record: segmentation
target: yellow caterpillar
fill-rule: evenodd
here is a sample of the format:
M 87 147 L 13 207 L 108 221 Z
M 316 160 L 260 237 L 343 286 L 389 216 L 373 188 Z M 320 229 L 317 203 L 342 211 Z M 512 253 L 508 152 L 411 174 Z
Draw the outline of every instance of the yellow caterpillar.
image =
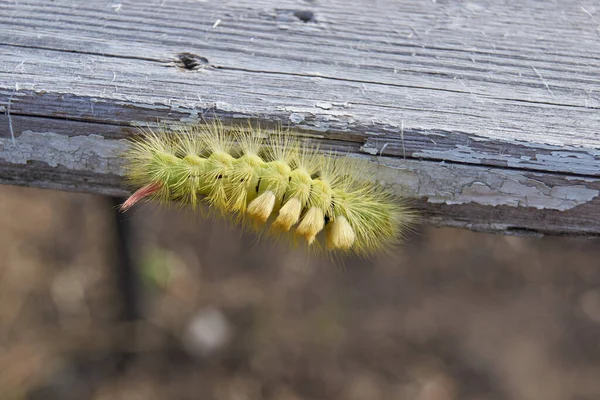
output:
M 149 198 L 165 202 L 177 202 L 194 206 L 204 203 L 222 214 L 232 216 L 243 225 L 279 236 L 290 232 L 294 238 L 302 238 L 313 248 L 366 256 L 397 243 L 413 218 L 413 214 L 382 186 L 365 177 L 364 163 L 358 160 L 324 153 L 313 147 L 304 146 L 289 133 L 277 130 L 265 141 L 265 132 L 255 128 L 246 130 L 241 127 L 226 128 L 219 122 L 185 128 L 179 134 L 171 134 L 164 130 L 146 132 L 142 140 L 134 140 L 124 156 L 127 162 L 126 172 L 127 182 L 137 191 L 120 207 L 124 211 L 142 199 Z

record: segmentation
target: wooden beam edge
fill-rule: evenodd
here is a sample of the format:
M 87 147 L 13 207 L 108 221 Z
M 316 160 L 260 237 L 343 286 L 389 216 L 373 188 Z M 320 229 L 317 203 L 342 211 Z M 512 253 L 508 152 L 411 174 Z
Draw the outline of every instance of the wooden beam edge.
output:
M 455 226 L 481 231 L 515 234 L 540 234 L 590 236 L 600 236 L 600 178 L 576 176 L 483 166 L 455 164 L 352 153 L 351 156 L 370 159 L 370 167 L 379 181 L 390 188 L 420 213 L 422 222 L 440 226 Z M 10 138 L 0 138 L 0 182 L 4 183 L 116 196 L 126 195 L 128 191 L 123 182 L 123 159 L 119 156 L 129 144 L 123 139 L 105 137 L 100 134 L 71 135 L 41 130 L 17 131 L 14 141 Z

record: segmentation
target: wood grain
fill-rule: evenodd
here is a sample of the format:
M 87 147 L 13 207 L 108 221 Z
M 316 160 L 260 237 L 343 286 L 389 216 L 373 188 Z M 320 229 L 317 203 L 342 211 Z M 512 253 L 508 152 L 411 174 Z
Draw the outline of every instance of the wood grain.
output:
M 380 179 L 411 200 L 429 223 L 500 232 L 600 235 L 600 2 L 503 1 L 301 1 L 138 0 L 129 2 L 42 0 L 19 2 L 0 0 L 0 139 L 0 182 L 118 195 L 127 193 L 121 182 L 122 168 L 118 154 L 127 144 L 122 140 L 135 132 L 135 126 L 153 124 L 159 121 L 193 123 L 204 117 L 219 117 L 230 123 L 256 120 L 265 125 L 281 123 L 295 127 L 306 138 L 371 159 Z

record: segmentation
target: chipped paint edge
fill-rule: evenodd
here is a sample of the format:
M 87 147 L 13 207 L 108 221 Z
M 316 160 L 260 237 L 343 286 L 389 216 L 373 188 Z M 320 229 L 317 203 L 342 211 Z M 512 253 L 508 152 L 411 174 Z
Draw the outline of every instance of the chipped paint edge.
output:
M 404 160 L 398 158 L 355 155 L 356 157 L 371 160 L 370 167 L 376 178 L 384 184 L 392 187 L 400 195 L 411 198 L 427 198 L 429 203 L 453 205 L 474 203 L 487 206 L 531 207 L 540 210 L 554 210 L 565 211 L 594 200 L 600 193 L 600 181 L 587 177 L 579 179 L 572 177 L 559 178 L 560 184 L 549 185 L 543 174 L 468 165 L 457 165 L 440 162 Z M 127 147 L 127 141 L 123 139 L 108 139 L 96 134 L 68 136 L 51 132 L 41 132 L 23 131 L 14 142 L 7 138 L 0 139 L 0 159 L 15 165 L 24 165 L 32 161 L 44 162 L 51 167 L 61 166 L 70 170 L 123 176 L 123 161 L 120 155 Z

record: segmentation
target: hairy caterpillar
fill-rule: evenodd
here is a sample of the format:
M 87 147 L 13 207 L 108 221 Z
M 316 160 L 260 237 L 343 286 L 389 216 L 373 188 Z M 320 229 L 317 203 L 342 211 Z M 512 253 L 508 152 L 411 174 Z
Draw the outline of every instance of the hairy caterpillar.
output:
M 176 202 L 193 206 L 205 203 L 209 208 L 234 219 L 247 227 L 271 234 L 276 237 L 290 234 L 295 239 L 302 238 L 312 248 L 366 256 L 397 243 L 413 218 L 412 213 L 380 185 L 364 176 L 364 164 L 358 160 L 322 152 L 317 148 L 303 145 L 290 134 L 278 129 L 265 141 L 265 131 L 250 127 L 249 131 L 240 127 L 226 128 L 219 121 L 185 128 L 179 134 L 171 134 L 164 130 L 146 132 L 142 140 L 134 140 L 124 156 L 127 162 L 126 179 L 135 191 L 120 208 L 125 211 L 142 199 L 149 198 L 165 202 Z

